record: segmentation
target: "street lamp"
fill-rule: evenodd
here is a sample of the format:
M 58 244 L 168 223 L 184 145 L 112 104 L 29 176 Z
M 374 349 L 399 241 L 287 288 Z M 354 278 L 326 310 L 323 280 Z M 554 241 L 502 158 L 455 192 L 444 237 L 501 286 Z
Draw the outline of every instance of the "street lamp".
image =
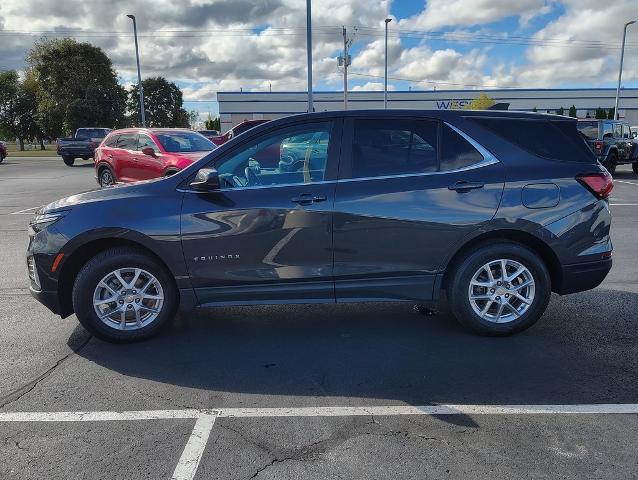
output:
M 306 0 L 306 19 L 307 25 L 306 30 L 307 52 L 307 72 L 308 94 L 308 112 L 310 113 L 314 111 L 313 103 L 312 80 L 312 51 L 311 8 L 311 0 Z
M 141 121 L 142 127 L 146 128 L 144 101 L 143 86 L 141 76 L 139 54 L 137 34 L 136 23 L 136 19 L 134 15 L 127 15 L 128 18 L 132 19 L 133 23 L 134 36 L 137 67 L 138 79 L 138 86 L 140 107 L 141 117 Z
M 388 24 L 393 20 L 390 18 L 385 18 L 385 55 L 384 64 L 384 109 L 387 109 L 387 99 L 388 67 Z
M 618 79 L 617 89 L 615 101 L 614 113 L 614 117 L 617 121 L 619 118 L 619 112 L 618 112 L 621 83 L 624 54 L 625 45 L 627 30 L 628 26 L 637 22 L 636 20 L 633 20 L 625 23 L 623 31 L 623 36 L 621 50 L 620 63 Z

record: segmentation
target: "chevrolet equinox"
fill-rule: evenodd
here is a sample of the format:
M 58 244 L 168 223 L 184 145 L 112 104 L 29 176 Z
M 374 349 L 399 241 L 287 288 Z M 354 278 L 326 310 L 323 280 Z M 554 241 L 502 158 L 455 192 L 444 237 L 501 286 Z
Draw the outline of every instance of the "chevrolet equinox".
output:
M 31 294 L 62 318 L 74 314 L 90 332 L 108 341 L 123 342 L 148 338 L 170 323 L 177 310 L 204 306 L 371 301 L 435 302 L 446 297 L 453 317 L 482 335 L 504 335 L 520 332 L 535 323 L 545 311 L 552 292 L 563 295 L 597 287 L 611 268 L 610 212 L 607 199 L 613 186 L 611 176 L 597 161 L 578 132 L 575 119 L 517 112 L 373 110 L 303 114 L 264 123 L 238 136 L 171 177 L 77 194 L 42 207 L 30 222 L 27 261 Z

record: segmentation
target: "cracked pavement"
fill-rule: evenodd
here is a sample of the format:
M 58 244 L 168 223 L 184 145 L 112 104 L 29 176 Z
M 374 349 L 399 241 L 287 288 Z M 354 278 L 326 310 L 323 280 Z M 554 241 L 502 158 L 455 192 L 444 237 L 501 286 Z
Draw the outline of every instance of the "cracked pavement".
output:
M 422 405 L 444 403 L 493 404 L 638 403 L 638 330 L 636 326 L 638 306 L 638 207 L 614 207 L 615 266 L 605 283 L 594 291 L 552 299 L 547 313 L 537 326 L 520 335 L 504 339 L 476 337 L 455 324 L 443 308 L 434 316 L 415 312 L 411 304 L 391 303 L 383 304 L 223 308 L 180 316 L 172 327 L 156 339 L 135 345 L 111 345 L 89 337 L 73 316 L 61 321 L 28 295 L 24 254 L 28 216 L 9 213 L 43 204 L 60 197 L 95 187 L 91 165 L 67 168 L 57 159 L 7 159 L 0 167 L 0 231 L 2 236 L 0 290 L 0 411 L 72 411 L 247 407 Z M 637 478 L 638 415 L 460 415 L 456 416 L 388 416 L 284 418 L 218 418 L 213 428 L 195 478 L 244 479 L 523 478 Z M 89 423 L 0 423 L 0 479 L 127 478 L 170 478 L 193 429 L 193 419 Z M 613 198 L 638 204 L 638 186 L 618 183 Z M 637 182 L 638 177 L 622 169 L 618 178 Z

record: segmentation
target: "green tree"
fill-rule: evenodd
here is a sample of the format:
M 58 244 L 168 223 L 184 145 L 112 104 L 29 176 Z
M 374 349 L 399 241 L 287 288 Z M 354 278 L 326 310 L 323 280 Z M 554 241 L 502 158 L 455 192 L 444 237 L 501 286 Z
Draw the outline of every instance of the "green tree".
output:
M 118 82 L 111 61 L 101 49 L 88 43 L 81 43 L 69 38 L 39 41 L 28 54 L 27 61 L 29 72 L 37 86 L 36 92 L 37 102 L 37 119 L 45 134 L 51 139 L 66 133 L 70 133 L 80 127 L 118 127 L 125 124 L 126 91 Z
M 608 112 L 607 119 L 615 119 L 615 108 L 611 107 Z
M 28 80 L 21 82 L 16 71 L 9 71 L 5 72 L 0 72 L 0 129 L 6 136 L 17 139 L 21 150 L 24 150 L 24 142 L 28 139 L 38 138 L 42 146 L 42 133 L 36 121 L 37 104 L 34 90 Z
M 565 113 L 565 111 L 563 107 L 561 106 L 558 110 L 557 108 L 556 114 L 559 115 L 563 116 Z
M 577 118 L 577 111 L 575 105 L 572 105 L 569 109 L 569 117 L 576 118 Z
M 537 107 L 533 107 L 532 112 L 537 112 L 537 110 L 538 112 Z
M 168 81 L 162 77 L 154 77 L 143 80 L 144 100 L 146 123 L 148 127 L 189 127 L 189 114 L 183 107 L 183 97 L 182 92 L 176 84 Z M 132 112 L 136 119 L 140 119 L 139 98 L 139 93 L 138 86 L 134 85 L 130 92 L 128 102 L 128 110 Z
M 598 107 L 595 112 L 595 118 L 598 119 L 606 119 L 607 117 L 607 112 L 602 108 Z
M 486 110 L 495 104 L 495 101 L 484 93 L 481 93 L 478 97 L 474 99 L 468 104 L 463 108 L 473 110 Z
M 209 114 L 207 119 L 205 122 L 205 126 L 207 130 L 215 130 L 220 131 L 221 129 L 220 123 L 220 119 L 221 118 L 217 117 L 213 120 L 210 114 Z

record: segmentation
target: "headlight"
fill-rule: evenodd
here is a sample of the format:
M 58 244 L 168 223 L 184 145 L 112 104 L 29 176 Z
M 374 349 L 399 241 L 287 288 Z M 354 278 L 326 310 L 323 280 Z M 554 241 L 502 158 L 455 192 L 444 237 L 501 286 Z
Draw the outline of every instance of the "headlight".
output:
M 29 234 L 34 235 L 56 222 L 67 214 L 70 211 L 68 210 L 51 213 L 36 214 L 36 216 L 32 218 L 29 224 Z

